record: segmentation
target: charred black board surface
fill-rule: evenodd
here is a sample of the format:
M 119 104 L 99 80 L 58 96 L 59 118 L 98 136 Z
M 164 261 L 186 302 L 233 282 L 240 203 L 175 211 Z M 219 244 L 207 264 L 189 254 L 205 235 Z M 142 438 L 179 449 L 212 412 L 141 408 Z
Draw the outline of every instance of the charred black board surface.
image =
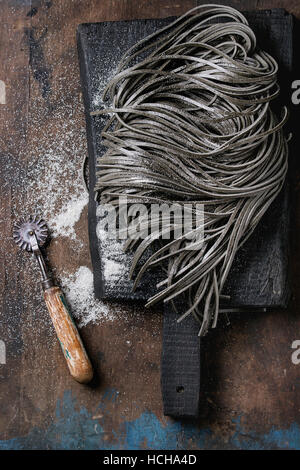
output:
M 102 107 L 101 94 L 108 80 L 112 76 L 121 56 L 139 40 L 171 22 L 174 18 L 95 23 L 79 25 L 77 32 L 81 77 L 86 117 L 89 158 L 89 184 L 90 188 L 89 215 L 89 226 L 90 248 L 94 272 L 94 285 L 96 297 L 100 299 L 138 299 L 145 300 L 154 293 L 159 273 L 147 274 L 136 293 L 131 292 L 132 283 L 126 279 L 133 254 L 123 254 L 122 247 L 115 242 L 107 239 L 105 233 L 97 231 L 99 217 L 93 191 L 95 183 L 96 158 L 105 152 L 100 135 L 105 121 L 104 117 L 91 117 L 90 112 Z M 289 297 L 288 270 L 289 204 L 287 185 L 262 220 L 256 231 L 240 251 L 231 270 L 224 292 L 231 296 L 230 306 L 256 307 L 286 307 Z M 162 385 L 165 414 L 176 416 L 192 416 L 197 415 L 200 384 L 200 344 L 197 335 L 198 326 L 192 318 L 185 320 L 184 324 L 177 326 L 175 314 L 166 307 L 164 318 L 162 369 Z M 280 68 L 280 74 L 286 84 L 292 65 L 292 16 L 281 10 L 251 12 L 246 15 L 257 36 L 258 42 L 264 49 L 276 57 Z

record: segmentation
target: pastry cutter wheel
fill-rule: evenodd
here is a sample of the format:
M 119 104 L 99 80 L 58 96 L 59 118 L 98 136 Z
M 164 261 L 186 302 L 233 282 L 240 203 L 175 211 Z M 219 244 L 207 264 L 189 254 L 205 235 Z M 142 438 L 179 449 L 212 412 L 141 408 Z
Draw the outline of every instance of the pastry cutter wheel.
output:
M 28 220 L 22 220 L 14 225 L 13 238 L 19 247 L 33 254 L 37 260 L 42 274 L 42 286 L 44 294 L 44 298 L 66 360 L 71 374 L 75 380 L 81 383 L 86 383 L 90 382 L 93 376 L 93 370 L 89 359 L 73 319 L 68 308 L 64 295 L 60 288 L 54 285 L 54 281 L 49 274 L 40 248 L 46 242 L 48 235 L 48 229 L 44 220 L 37 216 L 30 216 Z

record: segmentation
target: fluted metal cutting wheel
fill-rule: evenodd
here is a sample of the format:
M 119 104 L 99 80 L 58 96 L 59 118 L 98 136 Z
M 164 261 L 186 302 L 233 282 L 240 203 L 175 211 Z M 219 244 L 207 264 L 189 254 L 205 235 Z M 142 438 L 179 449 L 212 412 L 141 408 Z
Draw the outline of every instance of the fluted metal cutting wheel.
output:
M 30 240 L 30 236 L 31 236 L 33 232 L 36 236 L 39 246 L 44 245 L 47 239 L 48 235 L 48 229 L 45 221 L 39 216 L 35 215 L 36 216 L 30 216 L 28 220 L 21 220 L 15 224 L 13 231 L 13 236 L 14 240 L 19 247 L 27 251 L 32 251 Z

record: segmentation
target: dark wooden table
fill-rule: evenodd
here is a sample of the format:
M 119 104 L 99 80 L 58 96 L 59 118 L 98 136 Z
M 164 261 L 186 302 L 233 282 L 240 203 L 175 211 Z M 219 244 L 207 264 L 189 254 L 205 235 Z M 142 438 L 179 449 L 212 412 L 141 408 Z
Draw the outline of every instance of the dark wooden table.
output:
M 0 35 L 0 78 L 5 84 L 5 97 L 0 85 L 0 298 L 0 348 L 6 348 L 6 363 L 0 365 L 0 449 L 99 449 L 296 448 L 300 449 L 300 366 L 292 362 L 292 343 L 300 338 L 300 321 L 298 288 L 300 268 L 300 246 L 296 236 L 292 237 L 292 264 L 293 298 L 288 311 L 232 316 L 228 326 L 226 320 L 204 340 L 202 363 L 202 387 L 200 417 L 197 421 L 175 421 L 163 416 L 160 383 L 161 315 L 159 310 L 147 312 L 140 306 L 106 304 L 102 309 L 89 298 L 86 308 L 99 310 L 100 320 L 80 329 L 97 372 L 97 378 L 91 387 L 77 384 L 69 376 L 45 307 L 42 302 L 37 270 L 29 256 L 17 249 L 11 240 L 12 226 L 15 219 L 40 209 L 61 231 L 58 237 L 56 233 L 48 251 L 49 259 L 57 277 L 74 283 L 80 266 L 90 269 L 87 229 L 87 210 L 80 175 L 81 162 L 86 153 L 85 125 L 80 86 L 75 32 L 78 23 L 179 15 L 198 3 L 193 0 L 137 0 L 36 1 L 32 0 L 2 0 Z M 223 1 L 241 9 L 283 7 L 300 19 L 299 0 L 271 1 Z M 297 190 L 298 170 L 294 164 L 292 184 L 295 191 L 296 207 L 293 212 L 293 231 L 298 232 L 300 222 Z M 71 226 L 67 220 L 74 209 Z

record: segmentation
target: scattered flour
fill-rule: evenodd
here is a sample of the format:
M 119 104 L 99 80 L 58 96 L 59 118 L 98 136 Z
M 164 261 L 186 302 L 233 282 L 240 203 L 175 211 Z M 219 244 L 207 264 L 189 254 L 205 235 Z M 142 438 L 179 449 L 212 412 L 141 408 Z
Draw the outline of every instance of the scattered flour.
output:
M 49 220 L 49 224 L 53 232 L 53 237 L 63 236 L 68 237 L 74 240 L 76 239 L 76 234 L 74 228 L 75 223 L 79 221 L 82 212 L 84 208 L 88 203 L 88 193 L 84 193 L 76 197 L 72 197 L 70 201 L 62 207 L 58 214 Z
M 107 259 L 105 260 L 104 269 L 104 278 L 107 279 L 115 278 L 120 279 L 123 275 L 124 277 L 125 270 L 125 266 L 119 262 L 117 261 Z
M 15 218 L 26 218 L 31 214 L 40 214 L 47 222 L 52 237 L 57 239 L 52 248 L 53 262 L 52 267 L 68 300 L 70 308 L 79 322 L 79 327 L 95 321 L 113 320 L 117 314 L 117 306 L 110 307 L 94 298 L 93 275 L 88 266 L 70 267 L 71 273 L 67 268 L 55 266 L 55 257 L 60 255 L 60 251 L 64 246 L 63 236 L 70 239 L 70 256 L 74 255 L 74 260 L 79 260 L 86 251 L 87 237 L 82 238 L 82 231 L 76 231 L 76 224 L 80 219 L 84 208 L 88 203 L 88 197 L 82 179 L 82 162 L 87 153 L 87 147 L 84 111 L 78 74 L 78 61 L 76 47 L 69 49 L 67 54 L 60 55 L 62 51 L 57 51 L 55 58 L 45 57 L 50 62 L 55 60 L 55 74 L 52 78 L 51 89 L 46 97 L 40 93 L 39 84 L 32 79 L 30 101 L 27 111 L 24 115 L 23 138 L 16 141 L 15 136 L 8 128 L 6 148 L 3 153 L 5 160 L 5 171 L 4 184 L 6 189 L 12 196 L 12 211 Z M 32 286 L 33 279 L 40 276 L 38 268 L 30 259 L 26 259 L 26 282 L 30 288 L 27 296 L 24 292 L 23 306 L 32 314 L 30 326 L 37 331 L 43 328 L 51 331 L 49 318 L 41 301 L 40 286 Z M 110 63 L 105 77 L 99 77 L 99 89 L 93 103 L 96 109 L 104 105 L 101 98 L 105 86 L 116 64 Z M 6 253 L 5 268 L 8 278 L 12 272 L 14 276 L 16 260 L 14 251 L 10 259 Z M 20 267 L 20 271 L 24 269 L 22 260 L 28 255 L 18 252 Z M 27 155 L 19 162 L 17 155 L 22 152 Z M 16 326 L 12 325 L 12 336 Z M 24 104 L 22 95 L 20 105 Z M 41 306 L 39 311 L 37 305 Z
M 104 302 L 95 299 L 93 288 L 93 275 L 90 269 L 86 266 L 81 266 L 74 274 L 62 276 L 61 279 L 61 285 L 64 291 L 74 317 L 79 320 L 79 326 L 81 327 L 91 323 L 98 322 L 102 320 L 114 320 L 114 314 Z
M 35 143 L 35 153 L 39 157 L 34 161 L 30 162 L 26 176 L 26 195 L 24 209 L 28 214 L 27 206 L 31 206 L 30 212 L 35 212 L 42 215 L 47 222 L 52 236 L 57 238 L 61 236 L 68 237 L 75 241 L 76 237 L 74 226 L 79 219 L 83 209 L 88 204 L 88 197 L 82 181 L 81 170 L 82 162 L 86 152 L 85 128 L 76 131 L 76 125 L 74 121 L 67 126 L 73 125 L 74 129 L 67 128 L 63 122 L 56 133 L 50 138 L 45 136 Z
M 131 264 L 130 259 L 124 251 L 124 246 L 125 240 L 121 241 L 109 236 L 108 232 L 102 228 L 102 222 L 98 221 L 97 227 L 96 231 L 99 243 L 99 247 L 101 255 L 101 262 L 103 273 L 103 278 L 105 285 L 105 290 L 108 295 L 119 292 L 123 288 L 128 290 L 126 291 L 131 291 L 134 283 L 129 279 Z

